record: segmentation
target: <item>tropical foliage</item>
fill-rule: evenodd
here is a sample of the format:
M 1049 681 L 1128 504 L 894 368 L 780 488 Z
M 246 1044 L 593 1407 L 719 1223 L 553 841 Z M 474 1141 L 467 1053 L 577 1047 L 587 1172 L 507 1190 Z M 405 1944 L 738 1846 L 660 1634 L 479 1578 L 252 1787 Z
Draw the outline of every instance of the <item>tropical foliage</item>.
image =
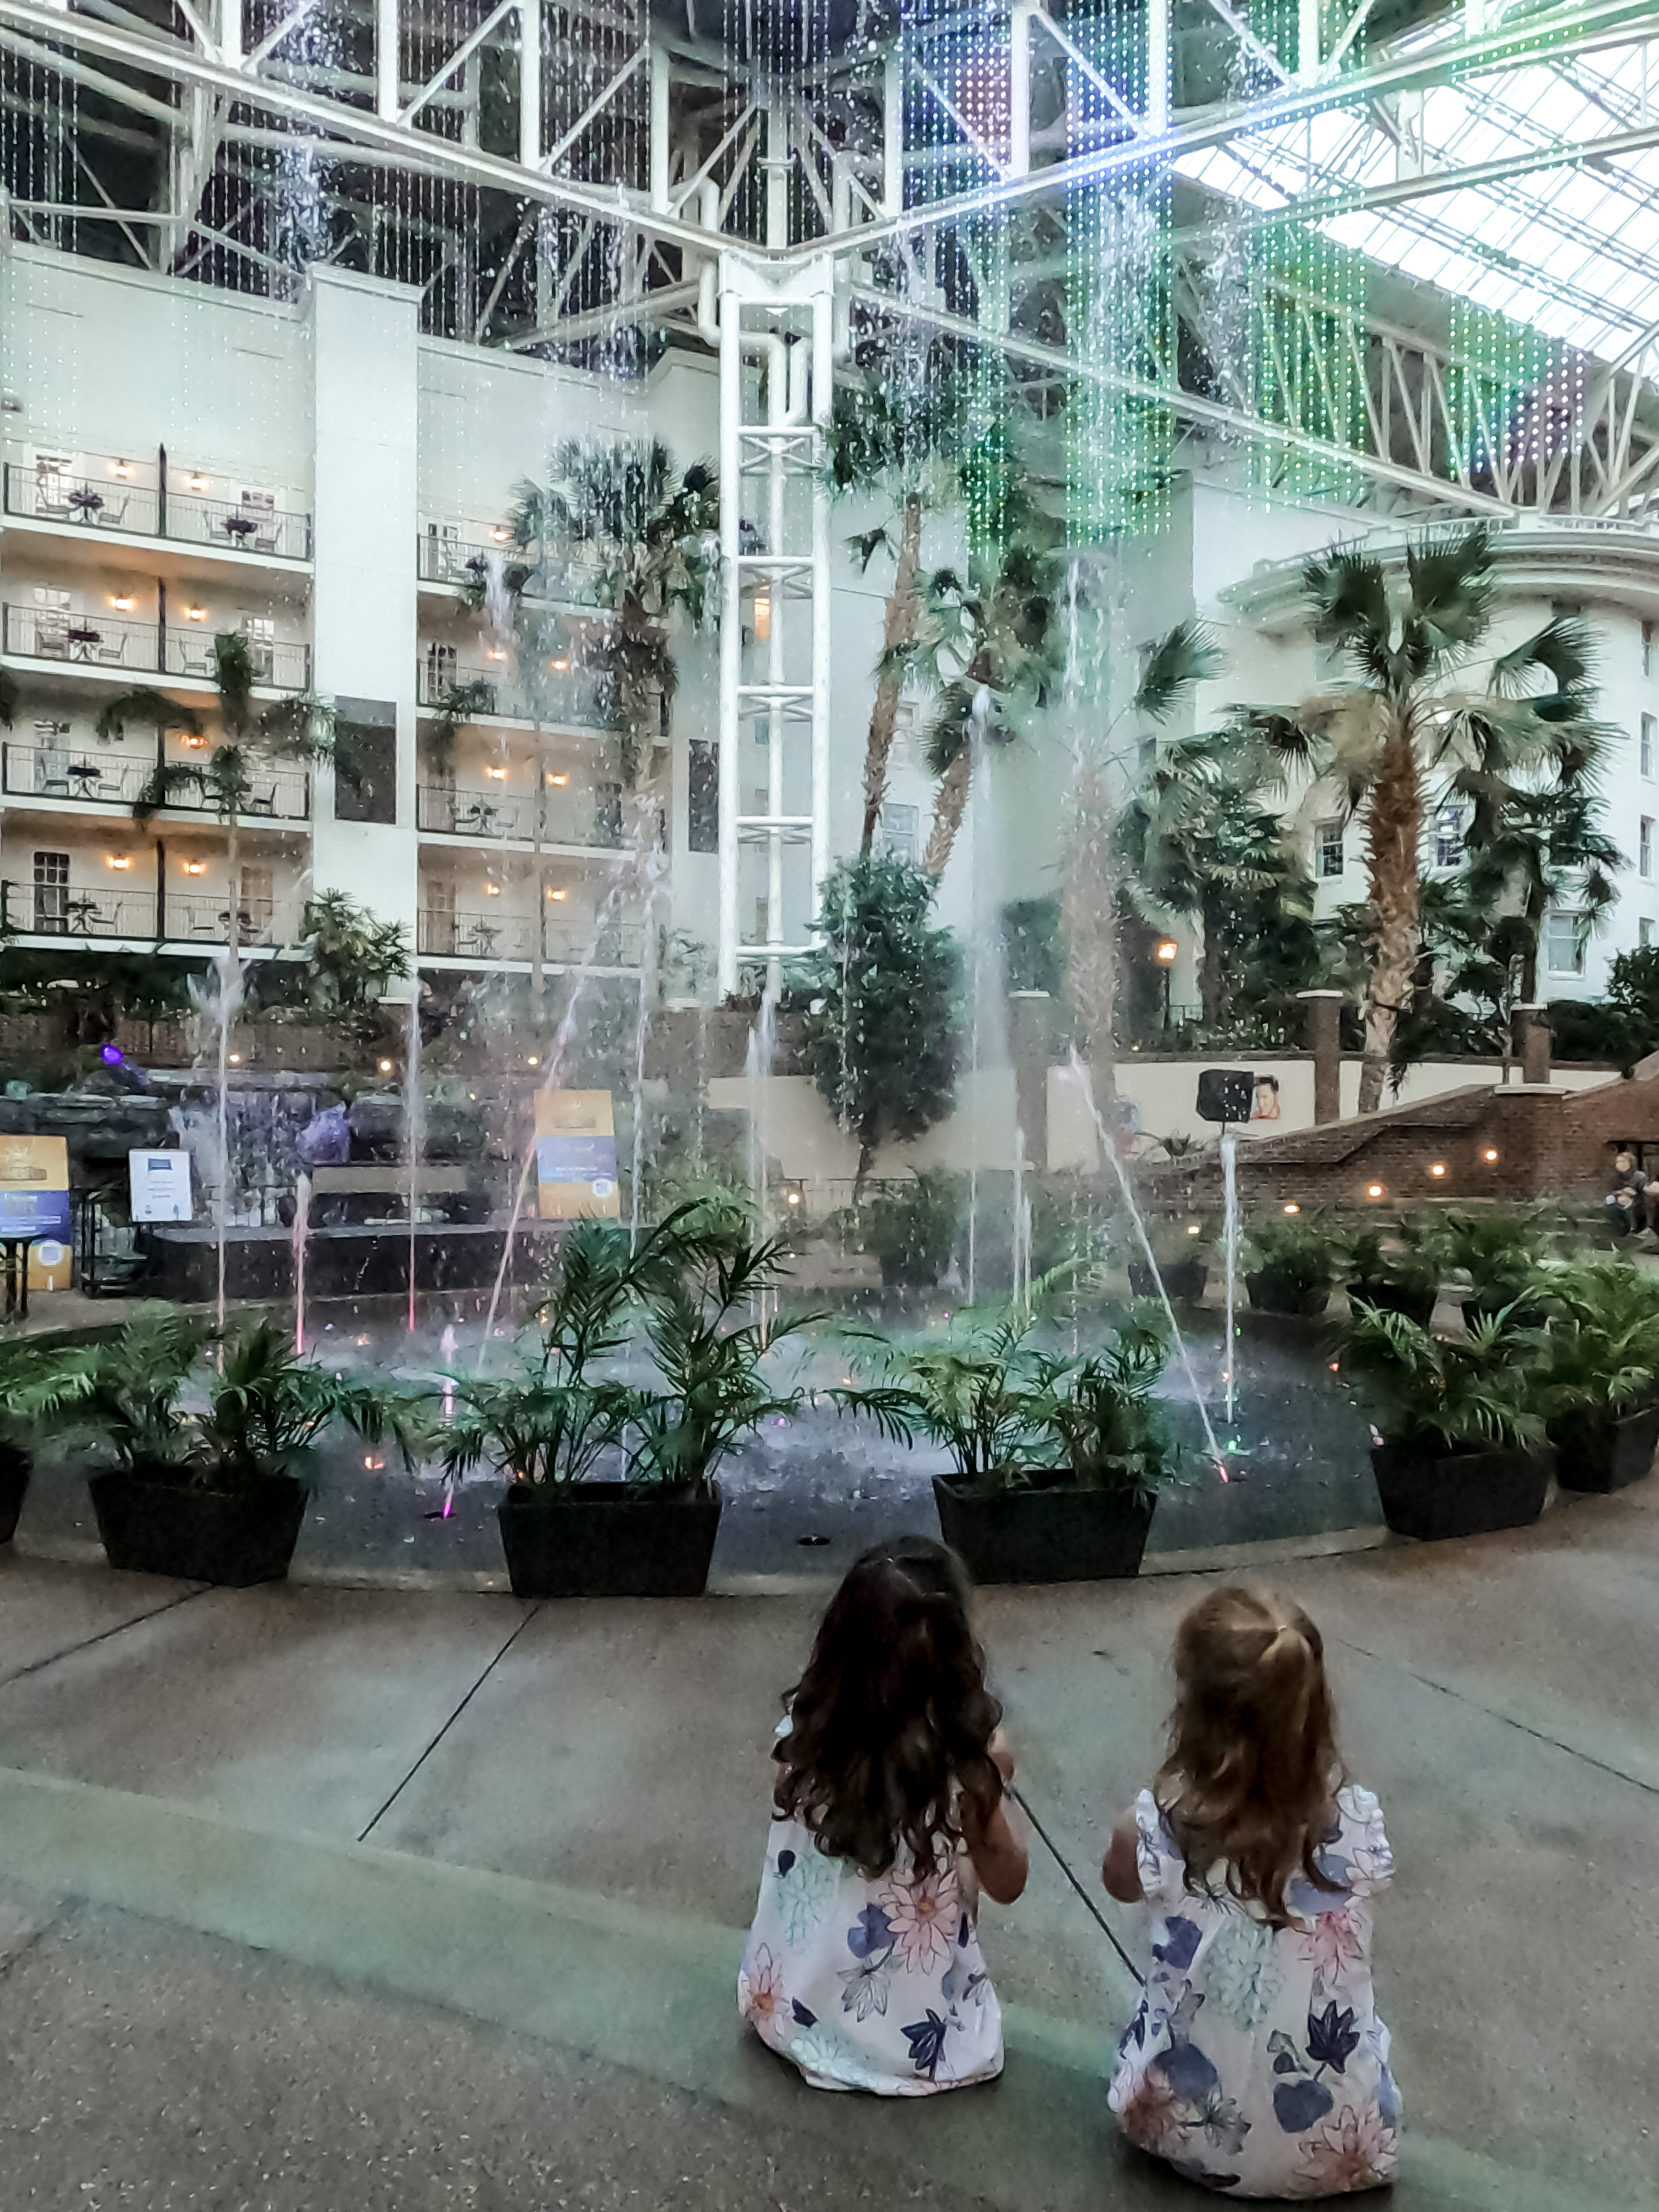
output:
M 1506 1312 L 1482 1315 L 1460 1337 L 1443 1337 L 1407 1314 L 1358 1304 L 1352 1306 L 1344 1336 L 1346 1360 L 1373 1376 L 1384 1407 L 1379 1423 L 1389 1443 L 1446 1453 L 1540 1443 L 1545 1437 L 1534 1337 Z
M 822 945 L 796 972 L 795 987 L 809 1005 L 804 1042 L 805 1064 L 841 1128 L 859 1143 L 857 1183 L 860 1188 L 880 1143 L 915 1138 L 950 1109 L 961 1054 L 957 1006 L 961 959 L 950 933 L 932 923 L 934 884 L 924 872 L 897 858 L 870 853 L 842 862 L 823 882 L 817 923 Z
M 317 893 L 305 905 L 301 927 L 312 1000 L 319 1010 L 332 1013 L 364 1010 L 391 982 L 410 975 L 414 968 L 406 930 L 400 923 L 380 921 L 343 891 L 332 890 Z

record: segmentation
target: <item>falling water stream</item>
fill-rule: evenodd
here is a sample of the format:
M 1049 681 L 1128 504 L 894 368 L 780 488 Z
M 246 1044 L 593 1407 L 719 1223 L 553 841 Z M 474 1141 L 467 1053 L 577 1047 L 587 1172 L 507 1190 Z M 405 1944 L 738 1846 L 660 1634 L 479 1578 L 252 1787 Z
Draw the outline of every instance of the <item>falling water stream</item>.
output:
M 419 983 L 416 978 L 410 1001 L 404 1066 L 404 1139 L 408 1171 L 408 1252 L 407 1328 L 411 1334 L 416 1330 L 417 1230 L 420 1220 L 420 1169 L 423 1133 L 423 1109 L 421 1085 L 421 1034 L 419 1017 Z
M 295 1356 L 303 1358 L 306 1349 L 306 1277 L 312 1182 L 310 1175 L 302 1169 L 297 1175 L 295 1188 L 295 1209 L 292 1231 L 292 1245 L 295 1291 Z
M 1237 1138 L 1229 1132 L 1221 1138 L 1220 1149 L 1224 1197 L 1224 1254 L 1225 1275 L 1224 1293 L 1224 1352 L 1223 1370 L 1225 1419 L 1230 1429 L 1234 1420 L 1237 1399 L 1236 1361 L 1237 1327 L 1236 1318 L 1239 1220 L 1237 1182 Z
M 1102 1156 L 1112 1167 L 1166 1315 L 1178 1357 L 1190 1387 L 1212 1457 L 1224 1482 L 1228 1480 L 1225 1461 L 1185 1340 L 1182 1333 L 1127 1170 L 1112 1136 L 1096 1103 L 1088 1068 L 1073 1048 L 1071 1056 L 1071 1069 L 1095 1126 Z

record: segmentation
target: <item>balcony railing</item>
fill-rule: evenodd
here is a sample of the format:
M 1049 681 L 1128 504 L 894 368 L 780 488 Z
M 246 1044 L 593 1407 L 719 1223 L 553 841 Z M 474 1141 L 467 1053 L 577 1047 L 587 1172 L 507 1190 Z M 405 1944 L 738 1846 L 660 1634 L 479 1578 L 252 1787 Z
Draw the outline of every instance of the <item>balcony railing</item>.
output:
M 306 560 L 312 556 L 312 525 L 308 514 L 270 508 L 254 500 L 223 499 L 130 480 L 117 474 L 112 461 L 101 476 L 71 475 L 27 464 L 7 463 L 4 467 L 4 509 L 16 518 L 73 524 L 109 534 L 159 537 L 182 544 L 210 546 L 244 553 L 255 559 L 264 556 Z
M 163 630 L 160 623 L 44 607 L 7 604 L 3 610 L 4 650 L 8 654 L 101 669 L 172 676 L 212 684 L 215 672 L 212 635 L 207 632 Z M 306 690 L 309 683 L 310 650 L 308 644 L 253 639 L 249 641 L 256 684 L 288 692 Z
M 530 841 L 538 836 L 536 795 L 422 783 L 417 791 L 417 822 L 420 830 L 434 834 L 463 836 L 489 841 Z M 562 797 L 560 803 L 545 802 L 540 811 L 540 842 L 613 850 L 622 844 L 621 803 L 599 798 L 589 810 Z
M 422 531 L 417 537 L 416 556 L 417 575 L 422 581 L 482 588 L 495 568 L 523 573 L 528 565 L 526 556 L 507 542 L 463 534 L 469 526 L 461 525 L 453 536 L 441 531 Z M 574 559 L 544 584 L 528 590 L 526 595 L 575 606 L 597 608 L 602 604 L 597 564 Z
M 527 681 L 504 662 L 478 665 L 460 663 L 444 655 L 427 653 L 417 662 L 417 702 L 423 709 L 441 709 L 465 699 L 466 710 L 457 717 L 463 722 L 477 714 L 589 729 L 605 729 L 611 726 L 601 681 L 590 671 L 548 667 Z
M 8 795 L 79 804 L 131 805 L 141 796 L 154 774 L 154 762 L 127 757 L 92 746 L 52 745 L 9 742 L 3 744 L 0 786 Z M 307 820 L 310 812 L 310 778 L 302 771 L 263 767 L 257 762 L 251 763 L 248 795 L 241 810 L 246 819 Z M 219 811 L 199 782 L 174 787 L 167 799 L 167 811 L 199 814 Z M 186 771 L 198 776 L 205 772 L 186 763 Z
M 113 889 L 107 884 L 39 884 L 19 880 L 0 880 L 0 925 L 16 934 L 96 939 L 135 939 L 218 945 L 228 942 L 230 911 L 226 892 L 179 893 L 168 890 L 160 912 L 154 886 Z M 251 947 L 271 947 L 289 941 L 283 925 L 286 920 L 272 900 L 250 899 L 238 909 L 238 943 Z
M 420 956 L 435 958 L 463 957 L 506 962 L 529 962 L 534 940 L 535 918 L 511 915 L 471 913 L 422 908 L 418 915 L 417 943 Z M 642 963 L 643 933 L 641 924 L 608 923 L 595 935 L 592 926 L 548 919 L 543 925 L 543 959 L 556 965 L 635 969 Z
M 107 883 L 94 885 L 0 881 L 0 919 L 8 929 L 20 933 L 77 938 L 152 938 L 155 935 L 156 904 L 153 889 L 113 887 Z

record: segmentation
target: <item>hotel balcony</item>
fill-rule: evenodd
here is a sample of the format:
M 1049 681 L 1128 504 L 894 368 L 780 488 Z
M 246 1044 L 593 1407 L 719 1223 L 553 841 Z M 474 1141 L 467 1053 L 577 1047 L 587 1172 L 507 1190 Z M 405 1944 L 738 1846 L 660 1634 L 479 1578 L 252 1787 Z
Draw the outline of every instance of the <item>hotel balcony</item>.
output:
M 445 784 L 420 784 L 417 793 L 417 826 L 424 834 L 468 837 L 498 842 L 539 842 L 545 847 L 616 850 L 623 842 L 620 793 L 548 795 L 538 809 L 536 793 Z
M 154 675 L 212 686 L 214 683 L 213 634 L 204 630 L 164 628 L 157 622 L 80 613 L 59 608 L 6 604 L 3 608 L 3 651 L 8 659 L 62 665 L 78 674 L 84 672 L 105 676 Z M 310 678 L 310 647 L 285 640 L 249 639 L 257 688 L 290 693 L 307 689 Z
M 0 878 L 0 925 L 20 939 L 121 940 L 166 946 L 222 945 L 228 942 L 230 907 L 225 892 L 179 893 L 170 890 L 160 908 L 154 885 L 112 886 L 111 883 L 46 883 Z M 252 949 L 270 949 L 286 941 L 274 901 L 249 899 L 238 908 L 239 943 Z
M 426 522 L 416 538 L 416 569 L 418 582 L 465 593 L 482 592 L 494 568 L 506 575 L 515 569 L 521 577 L 528 565 L 525 556 L 516 550 L 506 526 L 465 520 Z M 556 579 L 526 590 L 525 597 L 569 607 L 596 609 L 602 604 L 597 562 L 575 557 L 565 563 Z
M 599 732 L 610 729 L 610 717 L 601 680 L 590 671 L 550 665 L 528 681 L 503 659 L 482 664 L 463 663 L 447 647 L 428 648 L 417 660 L 416 693 L 419 708 L 428 712 L 447 710 L 455 702 L 465 702 L 458 721 L 492 719 Z
M 246 559 L 305 562 L 312 558 L 312 520 L 309 514 L 278 508 L 270 495 L 242 492 L 215 496 L 210 479 L 193 471 L 162 472 L 156 460 L 131 461 L 112 455 L 78 455 L 78 471 L 58 470 L 36 461 L 4 464 L 3 502 L 5 514 L 17 522 L 50 525 L 53 535 L 67 532 L 143 538 L 241 556 Z
M 132 806 L 154 775 L 155 760 L 131 757 L 93 744 L 51 745 L 7 740 L 0 750 L 0 787 L 9 798 L 50 800 L 52 812 L 68 807 Z M 245 814 L 250 819 L 305 822 L 311 813 L 311 779 L 303 770 L 264 767 L 252 763 Z M 204 790 L 186 785 L 169 792 L 165 812 L 216 815 L 217 810 Z
M 499 965 L 530 963 L 537 918 L 507 913 L 468 912 L 422 906 L 418 915 L 417 948 L 421 958 Z M 601 925 L 544 918 L 542 959 L 555 967 L 590 967 L 595 970 L 638 971 L 643 959 L 643 925 L 611 921 Z

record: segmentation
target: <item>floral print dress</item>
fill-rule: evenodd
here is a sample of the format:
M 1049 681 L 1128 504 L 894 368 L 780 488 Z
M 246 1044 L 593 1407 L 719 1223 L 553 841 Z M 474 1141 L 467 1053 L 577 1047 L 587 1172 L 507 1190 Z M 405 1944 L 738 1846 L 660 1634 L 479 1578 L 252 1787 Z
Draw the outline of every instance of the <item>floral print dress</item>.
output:
M 903 1851 L 888 1875 L 870 1881 L 854 1866 L 820 1854 L 810 1830 L 796 1820 L 776 1819 L 771 1824 L 759 1900 L 738 1979 L 738 2010 L 770 2048 L 793 2062 L 811 2087 L 899 2096 L 925 2095 L 994 2078 L 1004 2060 L 1000 2010 L 979 1948 L 975 1923 L 977 1881 L 964 1849 L 920 1876 Z
M 1155 1911 L 1146 1992 L 1121 2041 L 1109 2099 L 1130 2140 L 1191 2178 L 1238 2197 L 1323 2197 L 1366 2190 L 1389 2181 L 1396 2162 L 1401 2103 L 1389 2066 L 1389 2034 L 1375 2014 L 1370 1974 L 1371 1897 L 1392 1879 L 1393 1862 L 1376 1798 L 1351 1785 L 1338 1795 L 1334 1825 L 1316 1862 L 1340 1890 L 1324 1892 L 1298 1875 L 1287 1887 L 1287 1903 L 1299 1924 L 1278 1930 L 1226 1895 L 1188 1893 L 1182 1861 L 1150 1790 L 1136 1800 L 1139 1879 Z

